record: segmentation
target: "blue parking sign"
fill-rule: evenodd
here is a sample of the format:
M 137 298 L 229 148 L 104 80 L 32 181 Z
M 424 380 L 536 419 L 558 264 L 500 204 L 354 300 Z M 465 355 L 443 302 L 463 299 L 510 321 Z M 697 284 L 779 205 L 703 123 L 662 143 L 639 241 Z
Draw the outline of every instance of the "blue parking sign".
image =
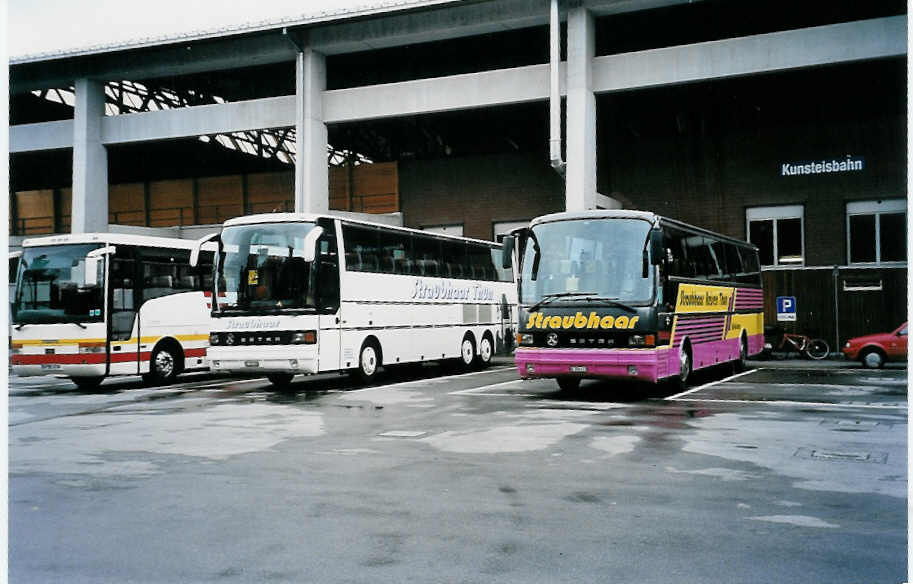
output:
M 777 314 L 777 321 L 796 321 L 796 311 L 797 303 L 795 297 L 787 296 L 779 296 L 776 298 Z

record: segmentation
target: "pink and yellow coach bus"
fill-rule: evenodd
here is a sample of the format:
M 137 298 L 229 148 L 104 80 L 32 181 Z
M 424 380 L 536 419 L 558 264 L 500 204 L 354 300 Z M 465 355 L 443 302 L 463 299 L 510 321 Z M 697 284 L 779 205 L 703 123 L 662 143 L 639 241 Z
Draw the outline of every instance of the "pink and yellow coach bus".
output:
M 760 353 L 763 347 L 763 294 L 757 248 L 751 244 L 648 212 L 599 210 L 546 215 L 533 220 L 529 227 L 505 238 L 505 247 L 520 265 L 518 347 L 515 354 L 516 365 L 522 378 L 555 378 L 562 389 L 575 389 L 582 379 L 633 379 L 655 382 L 668 379 L 684 385 L 693 370 L 727 362 L 743 366 L 748 356 Z

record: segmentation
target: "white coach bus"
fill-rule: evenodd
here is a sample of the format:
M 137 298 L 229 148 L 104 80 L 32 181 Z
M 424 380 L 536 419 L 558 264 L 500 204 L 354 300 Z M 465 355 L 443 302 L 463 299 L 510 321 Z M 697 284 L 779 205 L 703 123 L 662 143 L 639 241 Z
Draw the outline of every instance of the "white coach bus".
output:
M 204 368 L 209 335 L 209 300 L 202 291 L 210 285 L 212 251 L 203 251 L 199 268 L 191 268 L 189 261 L 195 241 L 120 234 L 98 233 L 67 235 L 25 239 L 18 267 L 15 292 L 11 300 L 11 372 L 18 376 L 55 375 L 69 376 L 80 388 L 94 388 L 108 375 L 143 375 L 148 382 L 167 383 L 184 370 Z
M 212 330 L 208 357 L 212 371 L 265 374 L 274 385 L 287 385 L 295 374 L 348 370 L 366 381 L 375 377 L 380 367 L 457 357 L 466 367 L 488 365 L 494 353 L 509 347 L 513 340 L 517 290 L 511 270 L 502 268 L 501 244 L 323 215 L 271 213 L 230 219 L 220 232 L 198 241 L 219 240 L 215 266 Z

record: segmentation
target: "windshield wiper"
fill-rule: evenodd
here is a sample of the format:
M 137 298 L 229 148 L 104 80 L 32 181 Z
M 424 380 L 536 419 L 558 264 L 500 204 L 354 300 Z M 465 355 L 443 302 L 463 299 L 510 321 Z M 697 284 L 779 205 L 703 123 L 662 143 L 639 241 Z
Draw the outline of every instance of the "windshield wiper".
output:
M 83 329 L 87 329 L 88 328 L 77 319 L 71 318 L 66 322 L 72 323 L 70 324 L 75 324 L 81 328 Z
M 563 298 L 577 296 L 589 296 L 597 294 L 596 292 L 563 292 L 561 293 L 546 294 L 537 302 L 529 307 L 528 311 L 530 312 L 535 310 L 541 306 L 549 303 L 559 298 Z
M 590 302 L 603 302 L 623 309 L 629 312 L 637 314 L 637 310 L 630 306 L 621 302 L 617 301 L 617 298 L 604 297 L 592 296 L 588 296 L 581 299 Z

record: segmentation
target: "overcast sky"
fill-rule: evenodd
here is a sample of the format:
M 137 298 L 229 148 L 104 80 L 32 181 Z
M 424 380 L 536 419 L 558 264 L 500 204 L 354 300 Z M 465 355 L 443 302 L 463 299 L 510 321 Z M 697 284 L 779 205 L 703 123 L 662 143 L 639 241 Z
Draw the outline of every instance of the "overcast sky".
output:
M 184 33 L 202 31 L 248 23 L 317 14 L 324 12 L 388 3 L 392 0 L 147 0 L 138 2 L 126 0 L 8 0 L 8 54 L 10 58 L 28 55 L 126 42 L 147 37 L 175 36 Z

